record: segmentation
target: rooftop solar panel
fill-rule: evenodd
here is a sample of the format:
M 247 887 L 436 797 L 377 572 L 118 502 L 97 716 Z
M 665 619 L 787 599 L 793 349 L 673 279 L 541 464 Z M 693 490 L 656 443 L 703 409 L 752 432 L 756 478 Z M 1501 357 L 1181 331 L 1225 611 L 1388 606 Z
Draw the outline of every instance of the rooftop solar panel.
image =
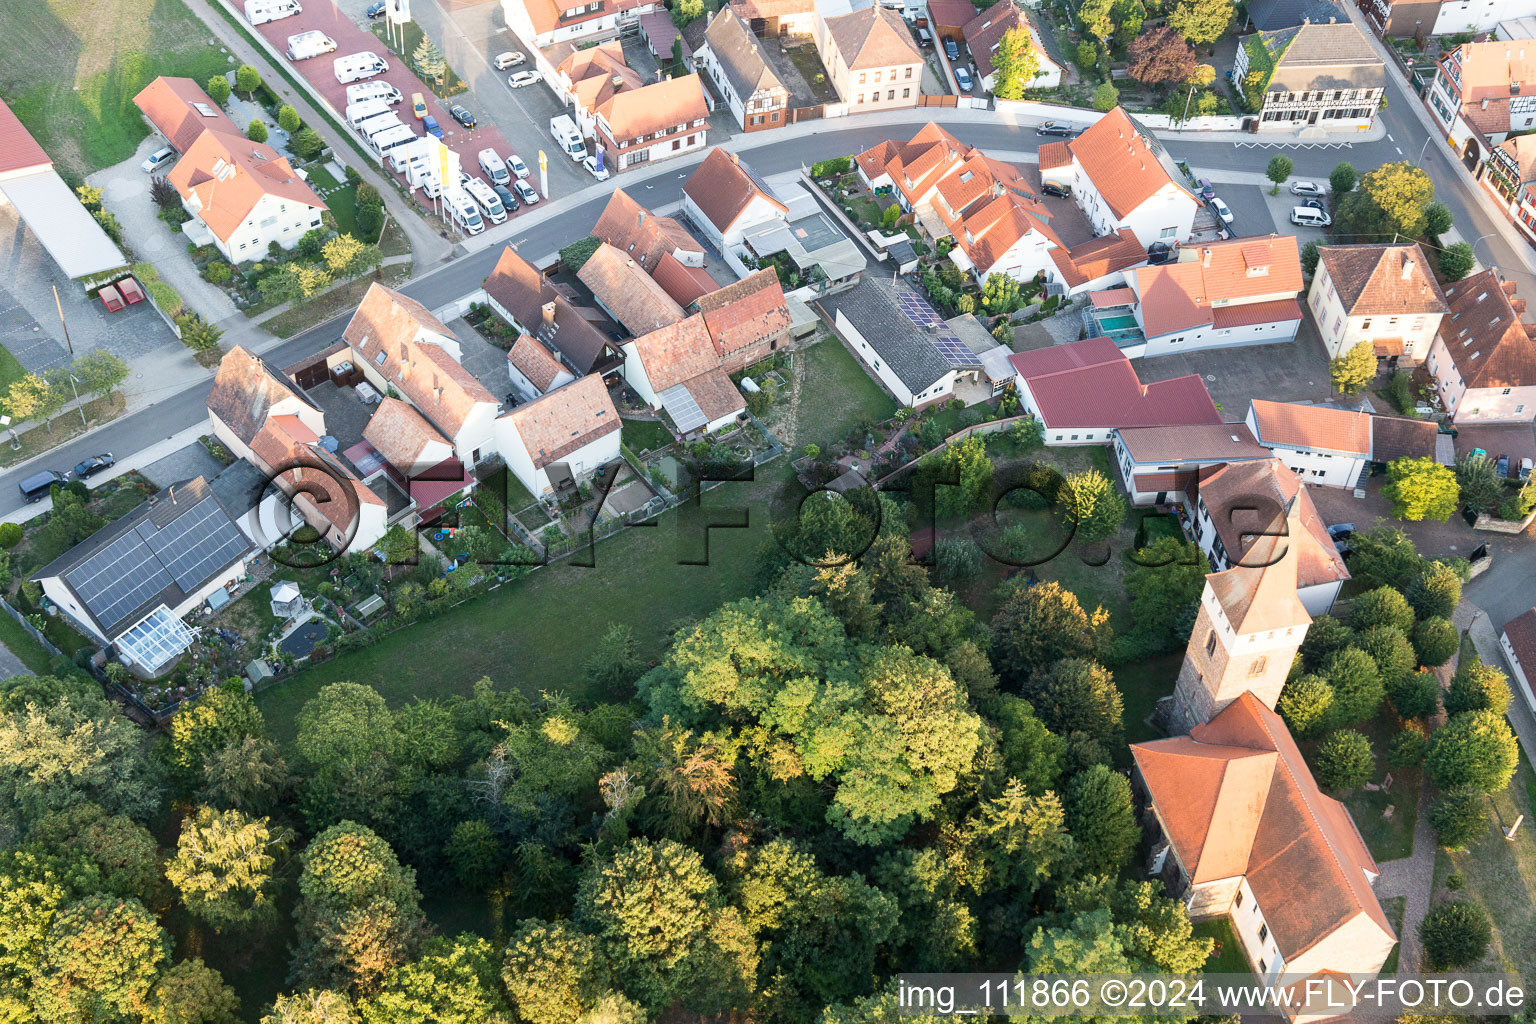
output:
M 138 529 L 179 587 L 190 594 L 215 572 L 235 559 L 246 548 L 244 538 L 215 500 L 204 500 L 198 507 L 174 520 L 163 530 L 155 531 L 150 523 L 142 523 Z
M 664 407 L 673 420 L 679 432 L 685 434 L 706 424 L 708 420 L 694 397 L 683 384 L 679 384 L 662 392 L 658 395 Z
M 66 574 L 65 579 L 99 623 L 114 623 L 172 582 L 171 576 L 163 569 L 141 537 L 131 530 L 107 545 L 80 566 Z

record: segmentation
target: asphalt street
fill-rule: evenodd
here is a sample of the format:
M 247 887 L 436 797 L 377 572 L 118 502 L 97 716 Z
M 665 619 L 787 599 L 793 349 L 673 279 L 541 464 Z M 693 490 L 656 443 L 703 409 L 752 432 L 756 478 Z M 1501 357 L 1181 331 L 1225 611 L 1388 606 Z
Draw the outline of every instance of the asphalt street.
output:
M 1348 146 L 1286 145 L 1224 141 L 1170 143 L 1170 152 L 1193 167 L 1262 173 L 1271 157 L 1281 151 L 1294 161 L 1293 177 L 1323 180 L 1340 160 L 1349 160 L 1362 173 L 1387 162 L 1407 159 L 1422 166 L 1437 183 L 1437 197 L 1451 209 L 1462 237 L 1475 241 L 1477 256 L 1503 270 L 1527 294 L 1536 294 L 1536 280 L 1497 232 L 1495 223 L 1464 187 L 1447 160 L 1434 146 L 1426 146 L 1427 136 L 1408 104 L 1418 104 L 1395 73 L 1389 75 L 1389 107 L 1381 115 L 1389 135 L 1377 141 Z M 206 418 L 205 400 L 211 383 L 202 381 L 154 406 L 123 418 L 22 467 L 0 473 L 0 513 L 12 511 L 22 503 L 15 485 L 22 477 L 43 468 L 64 468 L 98 451 L 132 451 L 179 432 Z M 744 142 L 740 150 L 756 171 L 764 176 L 794 170 L 819 158 L 859 152 L 887 138 L 911 135 L 928 119 L 915 110 L 908 125 L 843 126 L 839 121 L 787 144 L 781 141 Z M 496 245 L 435 268 L 407 284 L 403 290 L 430 309 L 442 306 L 478 286 L 490 272 L 502 248 Z M 576 204 L 520 232 L 511 242 L 530 258 L 547 254 L 590 230 L 608 199 L 605 193 Z M 626 174 L 612 179 L 650 208 L 680 202 L 682 185 L 699 160 L 662 163 L 648 174 Z M 1031 128 L 1002 123 L 958 122 L 949 127 L 960 140 L 987 149 L 1007 152 L 1032 151 L 1038 143 Z M 288 365 L 335 342 L 347 319 L 343 315 L 316 326 L 263 355 L 278 365 Z M 1234 226 L 1243 234 L 1273 229 L 1266 215 Z

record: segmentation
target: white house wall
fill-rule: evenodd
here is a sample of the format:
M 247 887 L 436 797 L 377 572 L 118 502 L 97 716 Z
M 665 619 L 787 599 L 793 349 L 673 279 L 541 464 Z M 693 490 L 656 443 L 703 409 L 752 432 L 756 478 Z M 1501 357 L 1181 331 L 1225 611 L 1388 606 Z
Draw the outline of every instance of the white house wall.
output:
M 1205 326 L 1148 339 L 1141 354 L 1147 357 L 1178 354 L 1198 350 L 1280 343 L 1294 340 L 1300 325 L 1299 319 L 1221 329 Z
M 1170 244 L 1190 238 L 1197 206 L 1192 196 L 1170 182 L 1122 218 L 1117 216 L 1103 198 L 1088 175 L 1084 173 L 1074 157 L 1072 178 L 1076 183 L 1073 195 L 1098 236 L 1114 233 L 1123 227 L 1131 229 L 1142 246 L 1148 246 L 1157 240 Z M 1055 182 L 1061 179 L 1060 173 L 1044 176 Z
M 308 231 L 322 226 L 322 211 L 317 207 L 265 194 L 226 241 L 214 236 L 214 244 L 230 262 L 235 263 L 264 259 L 272 242 L 287 250 L 293 249 Z M 195 209 L 189 206 L 187 210 L 202 219 Z
M 1520 660 L 1508 638 L 1507 633 L 1500 633 L 1500 645 L 1506 661 L 1518 685 L 1514 688 L 1530 708 L 1533 714 L 1536 714 L 1536 697 L 1533 693 L 1530 677 L 1527 673 L 1527 667 Z M 1536 666 L 1531 667 L 1536 671 Z

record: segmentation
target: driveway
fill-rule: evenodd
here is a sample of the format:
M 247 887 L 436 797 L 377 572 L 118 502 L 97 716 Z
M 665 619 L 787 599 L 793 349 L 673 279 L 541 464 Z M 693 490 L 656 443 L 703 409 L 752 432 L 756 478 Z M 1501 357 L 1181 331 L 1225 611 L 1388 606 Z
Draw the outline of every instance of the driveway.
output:
M 13 207 L 0 207 L 0 343 L 12 353 L 26 370 L 40 373 L 70 361 L 53 292 L 55 287 L 76 356 L 102 347 L 128 361 L 168 345 L 180 345 L 178 340 L 147 302 L 127 307 L 116 314 L 108 314 L 99 302 L 88 299 L 80 285 L 67 278 L 17 216 Z M 137 247 L 139 242 L 128 222 L 120 216 L 129 242 Z
M 238 313 L 237 307 L 224 291 L 202 279 L 186 250 L 188 240 L 184 234 L 158 218 L 158 209 L 150 198 L 150 176 L 139 169 L 143 159 L 157 147 L 157 138 L 152 136 L 142 142 L 134 156 L 119 164 L 91 174 L 87 180 L 104 189 L 103 205 L 119 219 L 125 237 L 141 259 L 156 265 L 163 281 L 176 290 L 186 305 L 210 322 L 217 322 Z M 174 336 L 162 326 L 165 335 L 174 341 Z
M 1334 398 L 1326 353 L 1308 314 L 1304 318 L 1296 339 L 1285 343 L 1205 350 L 1135 360 L 1135 369 L 1143 382 L 1173 378 L 1193 373 L 1201 376 L 1226 421 L 1238 421 L 1246 417 L 1251 399 L 1324 402 Z

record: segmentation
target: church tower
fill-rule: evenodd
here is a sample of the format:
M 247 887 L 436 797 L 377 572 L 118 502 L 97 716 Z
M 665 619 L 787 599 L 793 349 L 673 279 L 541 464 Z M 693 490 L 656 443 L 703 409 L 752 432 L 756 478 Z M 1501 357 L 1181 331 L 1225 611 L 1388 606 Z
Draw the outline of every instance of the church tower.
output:
M 1311 619 L 1297 595 L 1297 545 L 1290 540 L 1302 535 L 1298 501 L 1293 498 L 1283 518 L 1278 515 L 1266 534 L 1256 538 L 1232 569 L 1207 575 L 1196 620 L 1178 678 L 1169 725 L 1172 734 L 1183 734 L 1214 716 L 1247 690 L 1273 711 Z

